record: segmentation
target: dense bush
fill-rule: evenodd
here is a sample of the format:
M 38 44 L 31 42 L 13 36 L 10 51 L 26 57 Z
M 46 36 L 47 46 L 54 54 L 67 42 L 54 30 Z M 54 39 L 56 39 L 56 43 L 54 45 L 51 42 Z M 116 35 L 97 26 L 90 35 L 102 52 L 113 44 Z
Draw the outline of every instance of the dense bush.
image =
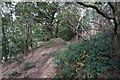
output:
M 75 35 L 75 33 L 71 31 L 71 29 L 67 27 L 66 27 L 62 29 L 61 30 L 58 35 L 58 37 L 62 38 L 63 40 L 68 41 L 72 39 Z
M 57 73 L 56 77 L 63 78 L 69 77 L 70 78 L 76 77 L 77 78 L 97 78 L 101 77 L 99 78 L 108 77 L 116 77 L 113 75 L 111 76 L 111 75 L 108 70 L 113 70 L 114 67 L 113 66 L 112 67 L 113 63 L 112 59 L 111 59 L 113 55 L 111 50 L 112 50 L 111 42 L 111 38 L 108 37 L 102 34 L 98 34 L 98 35 L 92 37 L 92 39 L 90 41 L 86 40 L 84 40 L 80 42 L 73 44 L 63 48 L 62 49 L 58 51 L 53 54 L 55 64 L 57 64 L 56 68 L 58 72 L 58 75 Z

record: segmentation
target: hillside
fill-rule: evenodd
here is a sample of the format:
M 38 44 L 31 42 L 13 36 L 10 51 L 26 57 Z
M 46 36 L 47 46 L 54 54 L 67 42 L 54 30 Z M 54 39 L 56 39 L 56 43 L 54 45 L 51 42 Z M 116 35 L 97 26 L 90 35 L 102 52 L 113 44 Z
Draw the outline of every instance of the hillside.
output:
M 0 71 L 3 78 L 8 79 L 24 78 L 29 80 L 30 78 L 34 79 L 47 78 L 53 79 L 62 78 L 70 78 L 70 80 L 77 80 L 73 78 L 76 78 L 82 80 L 84 79 L 95 78 L 95 80 L 99 79 L 101 80 L 105 80 L 113 78 L 115 80 L 119 80 L 120 76 L 120 15 L 117 13 L 120 13 L 120 2 L 112 2 L 106 1 L 98 2 L 94 0 L 89 2 L 84 1 L 80 2 L 69 2 L 65 1 L 59 2 L 49 1 L 40 2 L 38 1 L 22 2 L 22 0 L 15 0 L 10 2 L 4 1 L 1 2 L 1 25 L 2 23 L 1 32 L 1 38 L 0 51 L 1 61 L 0 65 L 1 69 Z
M 25 78 L 23 77 L 32 78 L 53 78 L 55 75 L 55 70 L 53 68 L 54 64 L 52 62 L 52 58 L 50 56 L 53 52 L 57 51 L 57 50 L 65 45 L 65 44 L 59 42 L 61 42 L 64 40 L 57 38 L 57 39 L 53 39 L 50 41 L 46 43 L 41 47 L 36 49 L 37 50 L 31 51 L 31 52 L 20 55 L 19 54 L 19 58 L 23 58 L 21 60 L 17 62 L 18 61 L 10 61 L 3 64 L 2 65 L 2 77 L 5 78 L 9 78 L 11 74 L 11 77 L 16 78 Z M 49 43 L 54 42 L 54 44 L 51 44 Z M 47 48 L 47 47 L 51 45 L 51 47 Z M 26 65 L 27 63 L 28 65 L 28 66 Z

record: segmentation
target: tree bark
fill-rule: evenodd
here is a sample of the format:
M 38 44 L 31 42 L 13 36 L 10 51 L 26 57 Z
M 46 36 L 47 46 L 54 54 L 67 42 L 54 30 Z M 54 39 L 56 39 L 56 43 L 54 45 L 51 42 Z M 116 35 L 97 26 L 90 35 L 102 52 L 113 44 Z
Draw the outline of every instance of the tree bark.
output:
M 114 60 L 119 61 L 120 61 L 120 2 L 116 2 L 114 8 L 115 6 L 114 14 L 114 18 L 115 30 L 114 28 L 115 35 L 113 37 L 113 50 L 115 54 Z
M 8 42 L 6 37 L 5 30 L 4 26 L 2 26 L 2 35 L 3 33 L 2 40 L 2 59 L 4 56 L 4 59 L 5 63 L 8 59 L 7 55 L 8 57 L 8 55 L 7 42 Z
M 49 37 L 49 40 L 53 38 L 53 31 L 52 26 L 54 25 L 50 25 L 49 32 L 48 31 L 49 35 L 48 33 Z

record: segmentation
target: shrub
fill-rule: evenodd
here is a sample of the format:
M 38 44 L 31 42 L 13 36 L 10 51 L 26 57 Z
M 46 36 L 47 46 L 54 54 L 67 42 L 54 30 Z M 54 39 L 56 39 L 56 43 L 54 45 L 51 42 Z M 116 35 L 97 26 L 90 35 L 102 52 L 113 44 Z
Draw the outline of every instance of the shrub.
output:
M 65 27 L 65 28 L 60 31 L 58 35 L 58 37 L 62 38 L 63 40 L 68 41 L 74 38 L 75 34 L 76 33 L 72 32 L 70 28 Z
M 92 36 L 92 39 L 90 41 L 86 40 L 84 40 L 80 42 L 73 44 L 70 45 L 61 49 L 62 50 L 56 51 L 53 55 L 55 64 L 57 64 L 56 68 L 58 72 L 58 75 L 57 73 L 56 77 L 63 78 L 69 77 L 70 78 L 75 78 L 73 77 L 80 78 L 102 78 L 109 77 L 113 77 L 115 76 L 111 76 L 111 74 L 107 71 L 115 68 L 112 66 L 114 62 L 113 62 L 111 58 L 112 58 L 113 55 L 112 52 L 111 38 L 107 37 L 108 36 L 101 34 L 99 34 L 95 36 Z
M 25 62 L 27 63 L 24 63 L 23 70 L 27 70 L 31 68 L 35 67 L 35 64 L 29 62 Z
M 17 72 L 13 72 L 9 74 L 8 73 L 8 77 L 10 77 L 10 78 L 15 76 L 19 73 Z

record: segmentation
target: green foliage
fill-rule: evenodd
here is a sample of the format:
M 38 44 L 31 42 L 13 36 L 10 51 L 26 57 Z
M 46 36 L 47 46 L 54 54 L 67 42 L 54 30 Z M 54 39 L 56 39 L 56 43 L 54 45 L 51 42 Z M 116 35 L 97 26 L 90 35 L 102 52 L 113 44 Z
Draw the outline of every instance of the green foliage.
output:
M 15 71 L 16 72 L 13 72 L 9 74 L 8 73 L 8 77 L 10 77 L 10 78 L 15 76 L 19 73 Z
M 112 76 L 106 71 L 109 70 L 114 69 L 113 65 L 112 67 L 113 62 L 111 58 L 113 56 L 112 53 L 111 39 L 108 37 L 102 34 L 98 34 L 98 35 L 92 37 L 92 40 L 88 41 L 89 40 L 84 40 L 80 42 L 73 44 L 61 49 L 61 50 L 58 51 L 53 54 L 55 64 L 57 64 L 56 68 L 58 72 L 57 76 L 55 77 L 66 78 L 66 77 L 73 78 L 75 77 L 80 78 L 94 78 L 99 77 L 97 78 Z
M 27 63 L 24 63 L 23 70 L 27 70 L 31 68 L 35 67 L 35 64 L 29 62 L 25 62 Z
M 12 59 L 19 54 L 24 53 L 25 53 L 30 50 L 39 46 L 46 41 L 50 40 L 50 39 L 55 37 L 59 37 L 67 41 L 71 40 L 74 36 L 74 34 L 68 27 L 67 21 L 68 22 L 70 19 L 72 23 L 70 23 L 75 25 L 73 26 L 77 26 L 77 21 L 79 17 L 78 16 L 76 10 L 78 9 L 68 7 L 68 9 L 67 6 L 68 5 L 64 6 L 65 3 L 58 3 L 54 2 L 52 3 L 48 2 L 40 3 L 42 2 L 28 3 L 30 2 L 23 3 L 19 3 L 13 4 L 13 2 L 10 3 L 12 4 L 8 4 L 6 1 L 4 4 L 3 2 L 3 6 L 9 8 L 10 11 L 7 12 L 3 11 L 2 15 L 2 36 L 3 34 L 2 43 L 2 51 L 4 55 L 2 57 L 3 61 L 6 61 L 5 58 L 10 58 L 6 60 L 10 60 Z M 59 43 L 48 42 L 44 46 L 48 47 L 48 48 L 57 44 Z M 65 7 L 67 8 L 65 11 L 64 9 Z M 16 15 L 14 16 L 11 15 Z M 14 17 L 16 18 L 13 18 Z
M 10 14 L 8 10 L 8 13 L 1 14 L 5 16 L 2 17 L 2 36 L 3 34 L 2 39 L 2 53 L 3 51 L 2 60 L 4 56 L 4 58 L 10 58 L 2 61 L 5 61 L 10 60 L 14 58 L 16 55 L 27 52 L 27 51 L 32 49 L 37 47 L 35 46 L 40 44 L 37 44 L 41 42 L 42 42 L 45 37 L 46 39 L 46 35 L 44 33 L 40 33 L 42 32 L 41 30 L 41 26 L 36 25 L 33 19 L 33 15 L 32 12 L 33 14 L 32 8 L 34 8 L 33 3 L 17 3 L 13 8 L 13 4 L 9 4 L 8 7 L 9 9 L 10 7 Z M 13 13 L 17 13 L 14 15 L 17 16 L 16 19 L 13 20 L 13 16 L 12 15 Z M 7 6 L 8 3 L 5 3 L 2 5 Z
M 58 37 L 62 38 L 63 40 L 68 41 L 72 39 L 75 35 L 76 34 L 72 32 L 70 28 L 66 27 L 64 28 L 62 28 L 59 32 Z

